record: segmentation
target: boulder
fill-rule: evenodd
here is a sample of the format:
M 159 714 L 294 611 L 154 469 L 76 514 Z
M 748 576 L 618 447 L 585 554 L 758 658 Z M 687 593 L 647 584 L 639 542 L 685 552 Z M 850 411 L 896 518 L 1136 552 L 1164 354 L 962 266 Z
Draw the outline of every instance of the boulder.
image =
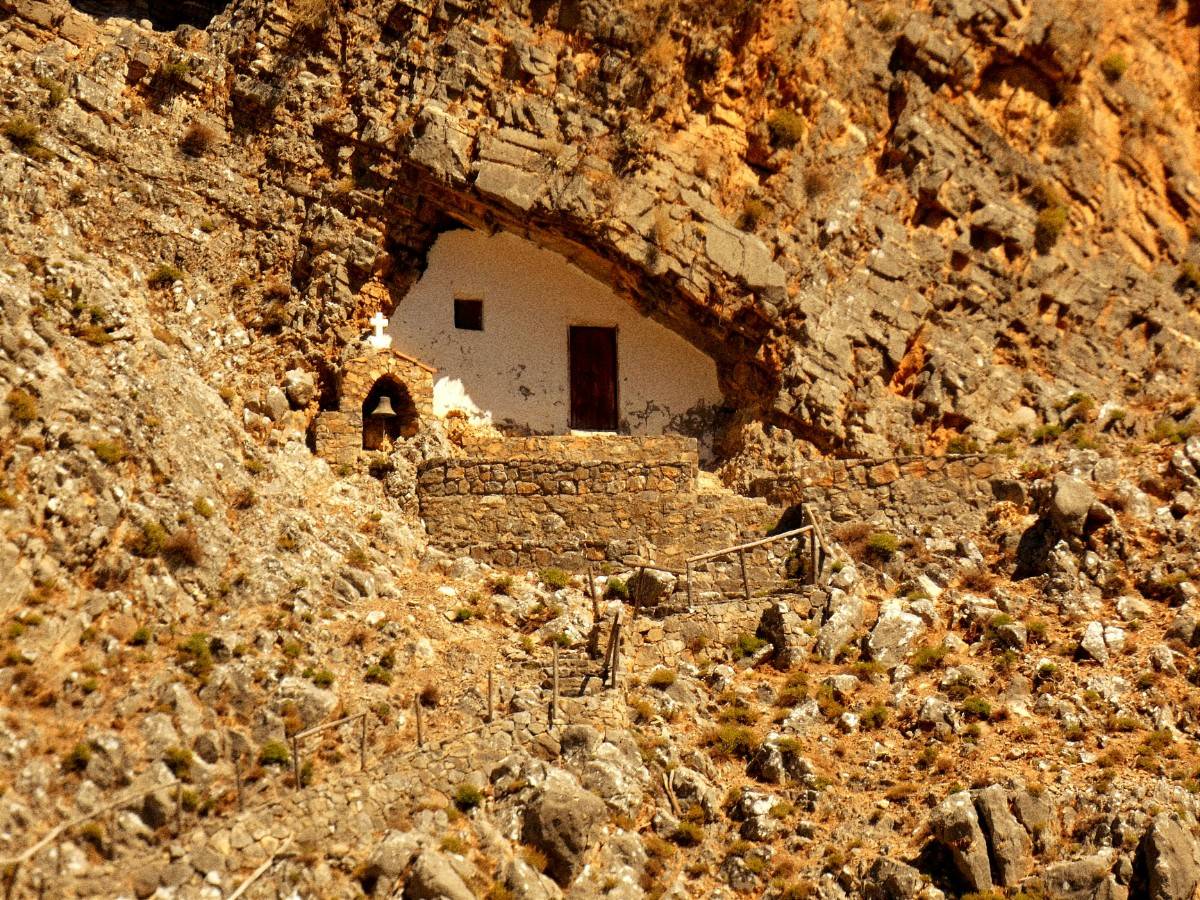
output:
M 549 862 L 549 873 L 561 886 L 570 884 L 583 866 L 583 857 L 591 847 L 596 831 L 607 816 L 607 809 L 603 801 L 593 793 L 571 785 L 562 779 L 548 779 L 546 784 L 528 805 L 523 822 L 522 839 L 545 854 Z
M 1079 650 L 1081 654 L 1101 664 L 1107 663 L 1109 655 L 1102 623 L 1093 621 L 1086 625 L 1083 634 L 1080 639 Z
M 832 661 L 863 624 L 864 609 L 862 600 L 835 588 L 830 594 L 828 605 L 829 613 L 817 636 L 816 647 L 816 654 L 823 659 Z
M 686 766 L 677 766 L 670 773 L 672 787 L 682 809 L 686 810 L 694 806 L 700 807 L 704 812 L 707 821 L 715 821 L 718 817 L 721 805 L 721 797 L 719 792 L 709 779 L 699 772 Z
M 992 785 L 975 793 L 975 807 L 986 836 L 997 881 L 1001 886 L 1015 886 L 1029 872 L 1032 862 L 1032 843 L 1028 834 L 1010 810 L 1007 793 L 1000 785 Z
M 316 395 L 316 385 L 312 374 L 304 370 L 298 369 L 291 369 L 285 373 L 283 389 L 286 396 L 294 408 L 301 409 L 308 406 Z
M 935 838 L 947 851 L 967 891 L 990 891 L 994 887 L 986 842 L 970 793 L 966 790 L 948 796 L 933 812 L 930 819 L 930 828 Z
M 281 714 L 285 705 L 293 702 L 305 728 L 309 728 L 324 721 L 337 706 L 337 695 L 331 691 L 320 688 L 305 679 L 292 676 L 283 678 L 275 694 L 274 703 L 275 711 Z
M 1056 475 L 1051 486 L 1048 513 L 1051 521 L 1058 533 L 1068 538 L 1080 536 L 1095 497 L 1090 487 L 1082 480 L 1073 476 L 1060 473 Z
M 1190 900 L 1200 882 L 1200 848 L 1192 833 L 1167 813 L 1161 813 L 1152 820 L 1137 848 L 1131 894 L 1151 900 Z
M 430 848 L 421 853 L 413 864 L 411 872 L 405 885 L 404 896 L 416 900 L 475 900 L 475 894 L 466 884 L 444 855 Z
M 915 641 L 925 630 L 925 623 L 919 616 L 903 610 L 898 601 L 889 601 L 884 603 L 875 626 L 868 639 L 868 651 L 871 660 L 891 669 L 904 661 L 908 656 Z
M 924 879 L 918 870 L 902 862 L 885 857 L 878 857 L 864 875 L 861 884 L 861 896 L 866 900 L 916 900 L 924 886 Z
M 748 773 L 757 779 L 768 783 L 779 784 L 800 780 L 814 773 L 812 766 L 799 752 L 794 740 L 772 734 L 765 740 L 749 764 Z

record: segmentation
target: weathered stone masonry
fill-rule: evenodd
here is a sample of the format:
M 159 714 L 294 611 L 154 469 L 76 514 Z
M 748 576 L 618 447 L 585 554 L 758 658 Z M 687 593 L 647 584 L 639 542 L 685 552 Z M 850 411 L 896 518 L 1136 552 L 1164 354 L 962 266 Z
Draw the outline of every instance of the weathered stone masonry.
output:
M 578 569 L 590 561 L 647 558 L 678 563 L 690 553 L 735 541 L 748 534 L 761 534 L 775 522 L 765 501 L 697 490 L 697 452 L 694 440 L 670 438 L 575 438 L 540 437 L 495 441 L 468 449 L 470 458 L 428 461 L 417 470 L 420 507 L 431 541 L 448 552 L 466 553 L 503 566 L 556 564 Z

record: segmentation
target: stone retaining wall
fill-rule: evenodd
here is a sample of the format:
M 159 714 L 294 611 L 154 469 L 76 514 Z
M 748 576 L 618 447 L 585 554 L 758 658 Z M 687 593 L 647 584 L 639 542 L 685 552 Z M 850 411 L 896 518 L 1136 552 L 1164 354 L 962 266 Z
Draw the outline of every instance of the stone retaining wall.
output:
M 1013 489 L 1021 490 L 1013 480 L 1013 463 L 1004 457 L 971 457 L 962 459 L 926 458 L 875 463 L 851 460 L 828 460 L 809 462 L 799 474 L 758 479 L 750 484 L 749 494 L 785 508 L 801 502 L 812 504 L 822 516 L 835 523 L 862 520 L 902 533 L 915 530 L 919 525 L 936 522 L 945 533 L 961 533 L 981 527 L 986 510 L 1000 498 L 1009 499 Z

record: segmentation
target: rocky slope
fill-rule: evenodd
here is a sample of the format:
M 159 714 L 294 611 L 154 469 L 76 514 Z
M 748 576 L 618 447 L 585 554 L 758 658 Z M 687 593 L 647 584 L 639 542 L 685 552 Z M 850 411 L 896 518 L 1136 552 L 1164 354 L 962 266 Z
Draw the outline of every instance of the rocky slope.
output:
M 1194 514 L 1200 451 L 1193 429 L 1195 357 L 1196 21 L 1189 6 L 1165 3 L 1135 16 L 1119 5 L 1009 2 L 709 4 L 561 2 L 187 3 L 187 25 L 136 5 L 0 0 L 4 77 L 0 176 L 0 608 L 3 619 L 0 852 L 13 857 L 58 825 L 132 790 L 185 781 L 66 832 L 18 872 L 17 894 L 221 896 L 282 850 L 253 894 L 461 896 L 975 896 L 1191 897 L 1200 876 L 1196 838 Z M 667 645 L 666 666 L 635 652 L 619 687 L 564 704 L 554 729 L 545 720 L 550 645 L 585 645 L 598 624 L 592 600 L 553 572 L 507 575 L 427 550 L 405 478 L 330 471 L 306 446 L 310 418 L 330 400 L 334 360 L 374 310 L 398 303 L 436 233 L 452 221 L 526 232 L 627 291 L 638 306 L 717 357 L 733 416 L 720 473 L 738 487 L 817 455 L 991 449 L 1011 461 L 977 530 L 921 514 L 885 521 L 868 497 L 839 500 L 827 586 L 749 604 L 762 629 L 696 634 Z M 289 738 L 315 723 L 367 712 L 367 775 L 349 726 L 313 740 L 295 792 Z M 413 760 L 419 707 L 429 742 L 455 739 Z M 400 452 L 409 462 L 446 445 L 438 435 Z M 492 671 L 498 721 L 481 727 Z M 692 627 L 668 615 L 644 632 Z

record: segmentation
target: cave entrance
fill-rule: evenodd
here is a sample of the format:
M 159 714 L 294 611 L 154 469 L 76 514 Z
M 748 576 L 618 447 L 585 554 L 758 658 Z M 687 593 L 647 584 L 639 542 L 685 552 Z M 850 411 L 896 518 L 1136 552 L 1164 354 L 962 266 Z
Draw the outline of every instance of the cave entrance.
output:
M 229 5 L 229 0 L 71 0 L 72 5 L 78 10 L 98 18 L 124 18 L 132 20 L 149 20 L 156 31 L 171 31 L 184 24 L 205 29 L 214 17 Z

